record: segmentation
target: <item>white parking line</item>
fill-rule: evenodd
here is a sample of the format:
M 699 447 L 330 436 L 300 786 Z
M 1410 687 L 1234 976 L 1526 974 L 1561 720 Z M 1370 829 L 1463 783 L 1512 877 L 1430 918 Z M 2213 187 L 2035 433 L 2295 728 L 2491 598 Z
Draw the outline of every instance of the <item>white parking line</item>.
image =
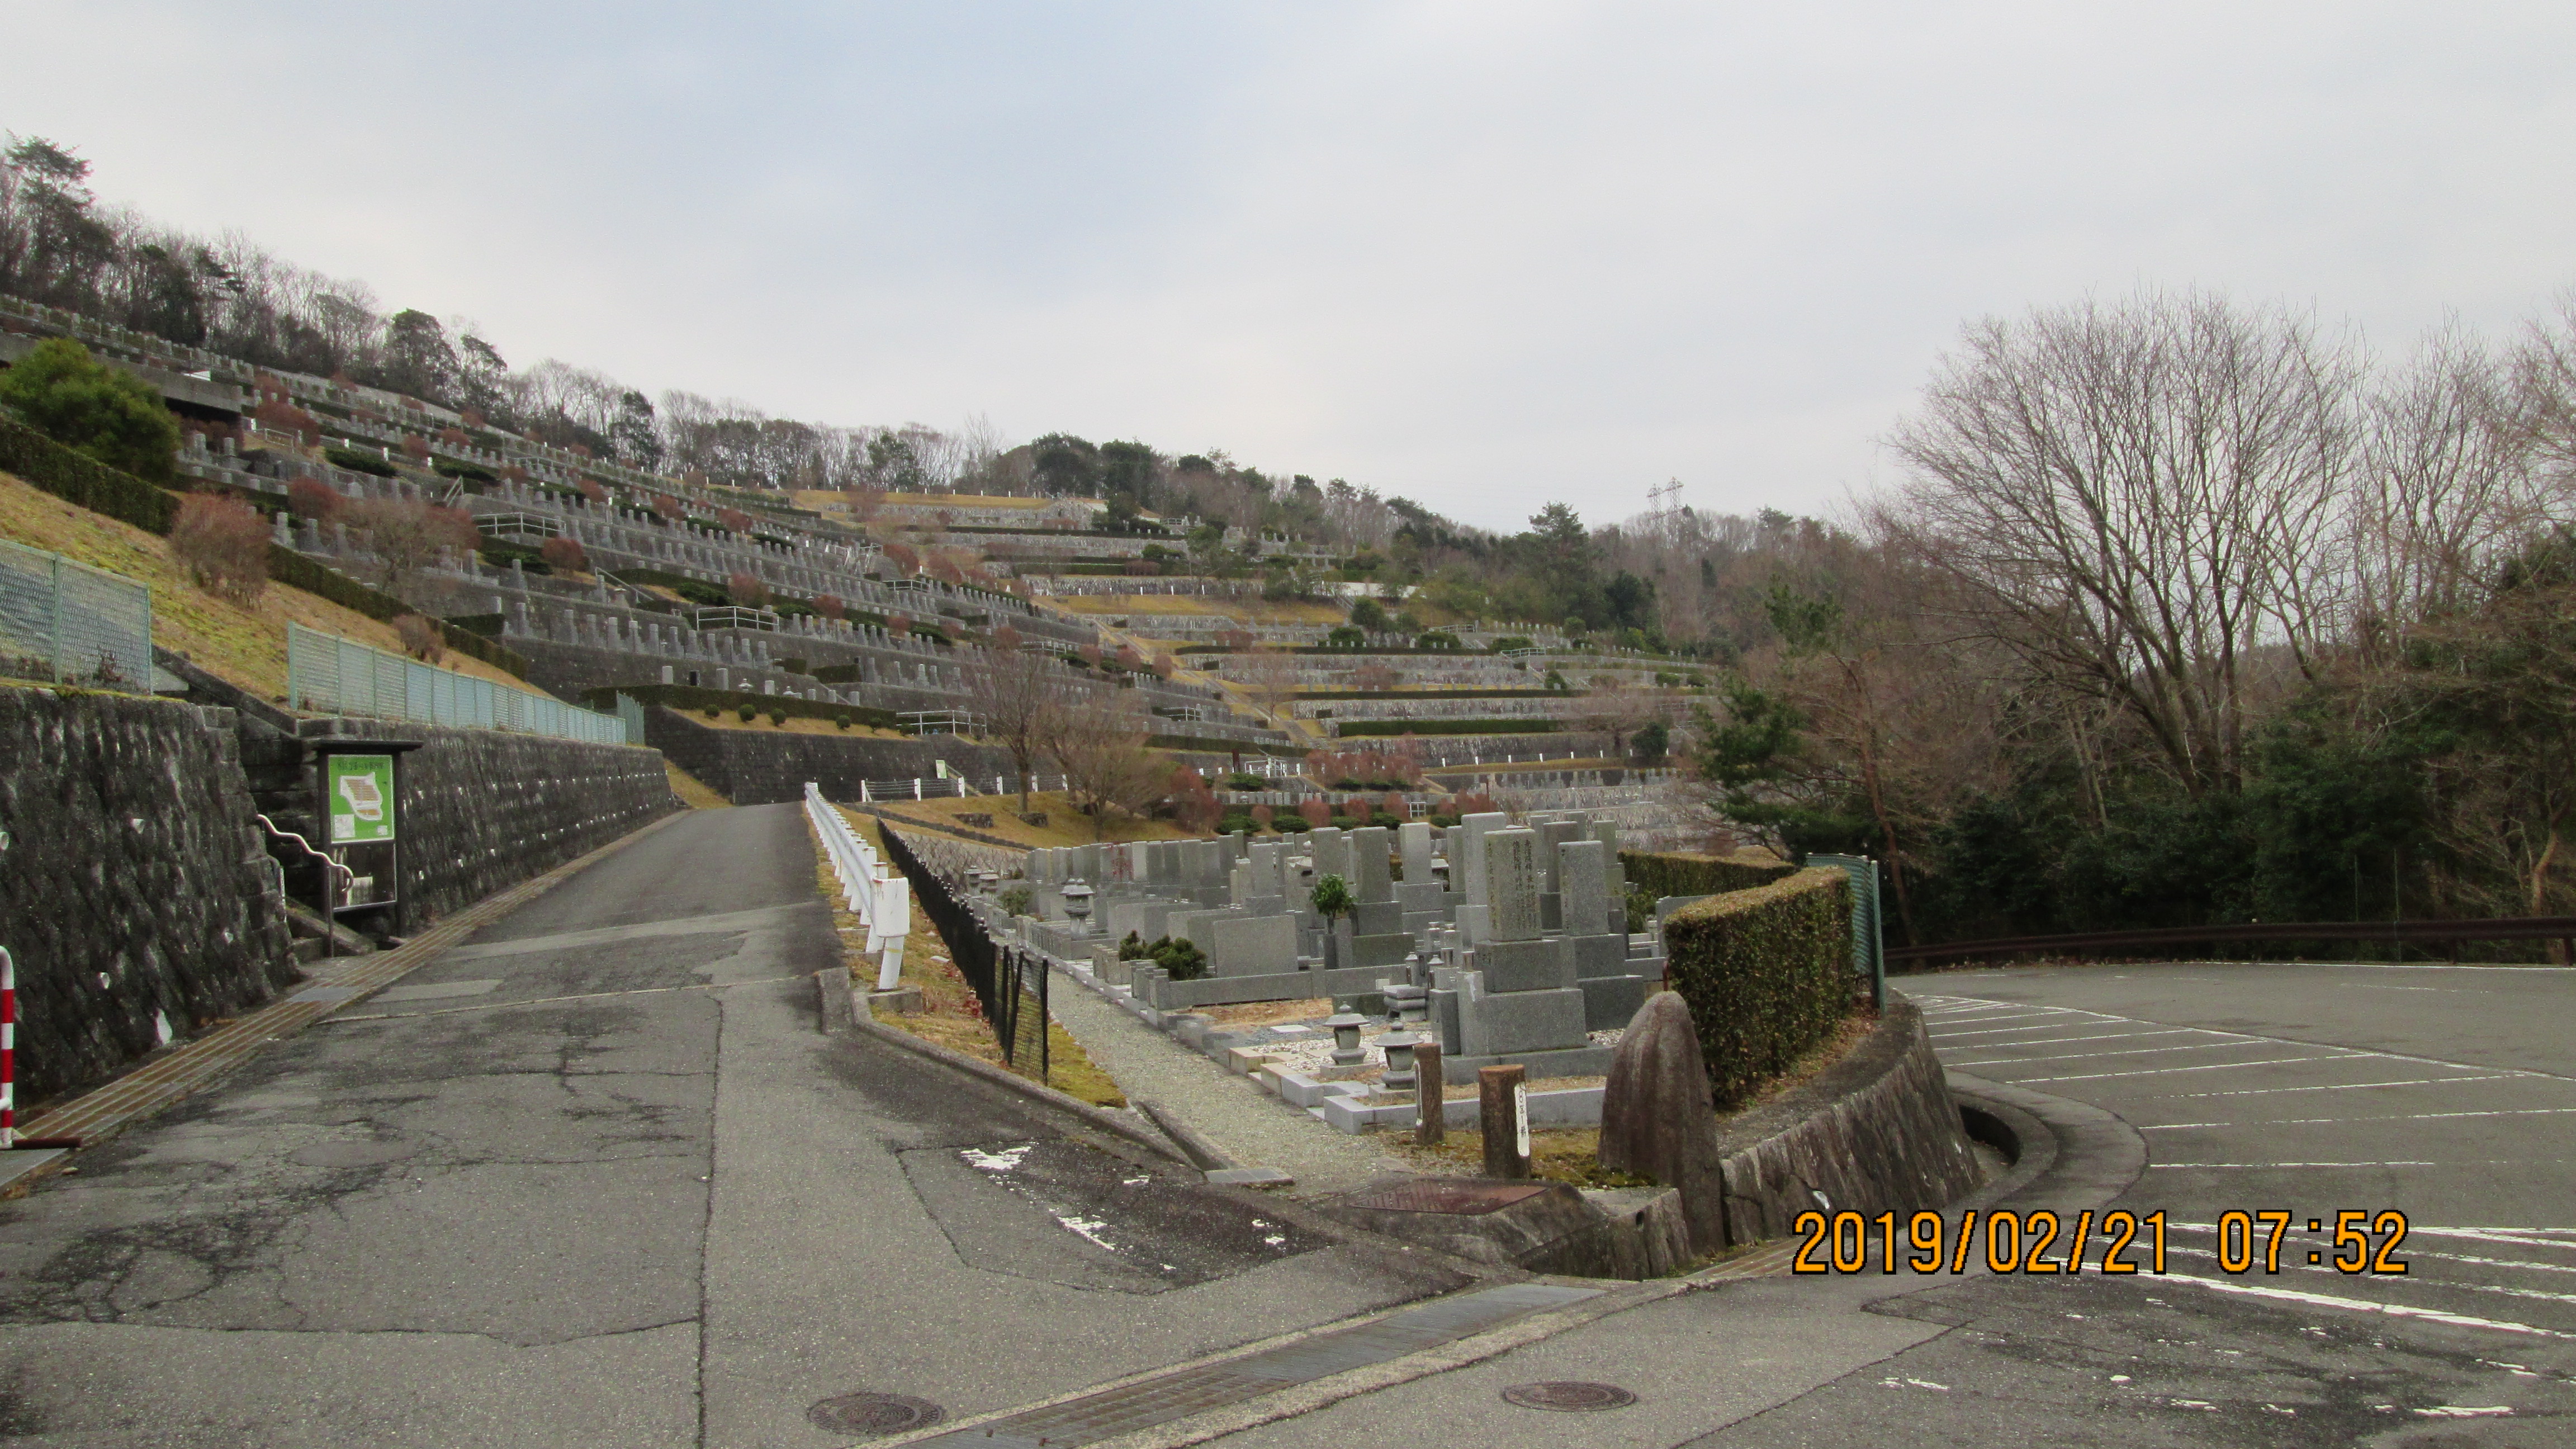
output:
M 2523 1073 L 2460 1076 L 2436 1079 L 2410 1079 L 2382 1082 L 2349 1083 L 2254 1089 L 2235 1089 L 2197 1093 L 2174 1094 L 2175 1100 L 2209 1097 L 2227 1097 L 2253 1095 L 2269 1095 L 2332 1090 L 2352 1090 L 2376 1087 L 2405 1087 L 2499 1080 L 2528 1076 Z
M 2517 1288 L 2506 1285 L 2482 1284 L 2410 1276 L 2372 1279 L 2374 1286 L 2393 1287 L 2409 1286 L 2429 1289 L 2474 1292 L 2549 1302 L 2576 1303 L 2576 1295 L 2545 1290 Z M 2170 1244 L 2167 1250 L 2170 1255 L 2217 1260 L 2217 1252 Z M 2289 1264 L 2282 1270 L 2349 1277 L 2336 1269 L 2319 1265 Z M 2192 1277 L 2186 1274 L 2170 1274 L 2171 1277 Z
M 2104 1052 L 2095 1052 L 1946 1063 L 1962 1069 L 1993 1065 L 2006 1065 L 2080 1059 L 2088 1060 L 2119 1056 L 2195 1050 L 2254 1048 L 2268 1049 L 2272 1044 L 2259 1040 L 2247 1040 L 2175 1045 Z M 2054 1045 L 2060 1043 L 2048 1042 L 2035 1045 Z M 1998 1049 L 1990 1044 L 1986 1049 Z
M 2555 1115 L 2576 1114 L 2576 1106 L 2527 1109 L 2496 1109 L 2378 1116 L 2338 1119 L 2272 1119 L 2256 1122 L 2227 1123 L 2219 1122 L 2140 1125 L 2139 1131 L 2158 1130 L 2207 1129 L 2293 1125 L 2340 1125 L 2384 1122 L 2437 1120 L 2528 1115 Z
M 2406 1054 L 2383 1052 L 2360 1048 L 2252 1033 L 2235 1033 L 2250 1039 L 2270 1042 L 2282 1047 L 2304 1048 L 2336 1052 L 2349 1056 L 2358 1056 L 2466 1071 L 2494 1071 L 2481 1065 Z M 2145 1026 L 2169 1026 L 2173 1024 L 2099 1013 L 2086 1012 L 2102 1021 Z M 2521 1070 L 2499 1072 L 2498 1076 L 2572 1080 L 2559 1074 Z M 2076 1078 L 2061 1078 L 2052 1080 L 2072 1080 Z
M 2077 1074 L 2032 1078 L 1998 1078 L 2017 1085 L 2139 1077 L 2222 1070 L 2244 1069 L 2272 1065 L 2319 1061 L 2336 1061 L 2375 1054 L 2346 1052 L 2321 1055 L 2258 1060 L 2247 1062 L 2085 1074 Z
M 2480 1163 L 2436 1163 L 2431 1161 L 2394 1160 L 2369 1162 L 2282 1161 L 2276 1162 L 2188 1162 L 2147 1164 L 2150 1170 L 2182 1170 L 2346 1169 L 2486 1165 L 2498 1165 L 2492 1161 Z
M 2101 1024 L 2092 1022 L 2080 1023 L 2054 1022 L 2040 1025 L 1936 1034 L 1936 1045 L 1961 1038 L 1994 1036 L 2044 1031 L 2087 1030 Z M 2168 1034 L 2178 1032 L 2210 1032 L 2205 1028 L 2171 1027 L 2139 1032 L 2108 1033 L 2098 1037 L 2068 1038 L 2064 1040 L 2083 1040 L 2110 1039 L 2121 1036 Z M 2236 1035 L 2231 1033 L 2213 1033 L 2227 1035 Z
M 2395 1317 L 2420 1319 L 2454 1326 L 2475 1328 L 2576 1341 L 2576 1333 L 2502 1320 L 2487 1319 L 2400 1304 L 2386 1303 L 2213 1279 L 2190 1274 L 2170 1274 L 2156 1281 L 2189 1283 L 2219 1292 Z

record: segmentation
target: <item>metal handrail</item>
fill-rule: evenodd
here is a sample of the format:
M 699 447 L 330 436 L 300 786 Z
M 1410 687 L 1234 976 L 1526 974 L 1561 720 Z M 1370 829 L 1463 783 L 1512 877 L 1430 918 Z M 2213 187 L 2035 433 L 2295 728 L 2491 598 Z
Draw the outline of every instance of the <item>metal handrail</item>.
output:
M 292 841 L 307 854 L 319 860 L 331 871 L 337 872 L 344 881 L 353 883 L 355 878 L 353 870 L 314 847 L 299 834 L 276 826 L 264 813 L 254 817 L 273 836 Z

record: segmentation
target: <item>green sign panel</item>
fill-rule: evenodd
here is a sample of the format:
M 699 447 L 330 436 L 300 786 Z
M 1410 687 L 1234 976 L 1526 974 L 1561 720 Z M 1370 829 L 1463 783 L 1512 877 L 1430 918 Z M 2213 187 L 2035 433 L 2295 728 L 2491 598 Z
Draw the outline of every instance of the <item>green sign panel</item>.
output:
M 327 757 L 330 844 L 339 845 L 390 841 L 395 839 L 394 757 L 390 755 L 360 755 L 336 754 Z

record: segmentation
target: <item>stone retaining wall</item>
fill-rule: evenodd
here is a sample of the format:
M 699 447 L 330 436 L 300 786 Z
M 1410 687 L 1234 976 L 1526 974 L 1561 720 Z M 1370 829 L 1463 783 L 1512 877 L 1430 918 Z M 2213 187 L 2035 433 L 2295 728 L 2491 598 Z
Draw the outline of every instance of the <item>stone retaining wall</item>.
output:
M 1817 1078 L 1724 1125 L 1719 1138 L 1726 1238 L 1730 1246 L 1789 1235 L 1797 1214 L 1812 1210 L 1907 1213 L 1940 1209 L 1978 1186 L 1979 1171 L 1918 1008 L 1900 997 L 1891 997 L 1877 1027 L 1860 1045 Z
M 711 728 L 665 706 L 645 710 L 647 741 L 675 764 L 738 805 L 801 801 L 805 783 L 817 783 L 830 800 L 858 801 L 862 782 L 935 778 L 937 761 L 976 777 L 1015 773 L 1006 752 L 946 736 L 902 740 Z
M 234 711 L 136 697 L 0 687 L 0 943 L 15 959 L 18 986 L 17 1085 L 23 1121 L 26 1106 L 97 1081 L 208 1020 L 237 1015 L 295 980 L 286 914 L 237 757 Z
M 660 753 L 641 747 L 598 744 L 492 730 L 446 728 L 356 720 L 309 721 L 301 733 L 305 740 L 335 736 L 390 737 L 424 742 L 402 759 L 401 819 L 406 931 L 416 931 L 450 911 L 563 864 L 685 806 L 673 792 Z

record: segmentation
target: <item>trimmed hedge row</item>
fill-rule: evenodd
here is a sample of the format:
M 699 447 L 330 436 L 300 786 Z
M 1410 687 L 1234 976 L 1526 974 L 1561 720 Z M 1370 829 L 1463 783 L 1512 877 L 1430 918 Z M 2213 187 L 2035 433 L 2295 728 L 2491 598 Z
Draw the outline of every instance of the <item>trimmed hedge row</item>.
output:
M 582 692 L 583 704 L 598 712 L 614 712 L 616 695 L 624 694 L 647 706 L 660 705 L 683 711 L 714 709 L 734 712 L 747 703 L 763 714 L 776 710 L 797 717 L 834 721 L 847 714 L 853 725 L 894 730 L 901 726 L 896 712 L 878 708 L 698 686 L 657 684 L 598 687 Z
M 1629 884 L 1648 890 L 1655 897 L 1711 895 L 1753 889 L 1772 884 L 1794 873 L 1797 867 L 1758 854 L 1744 853 L 1729 857 L 1687 853 L 1657 853 L 1622 851 L 1619 856 Z
M 138 477 L 103 465 L 12 418 L 0 416 L 0 469 L 14 473 L 33 486 L 76 505 L 158 535 L 167 535 L 178 513 L 178 495 Z M 423 611 L 329 569 L 292 550 L 272 543 L 269 547 L 269 578 L 278 583 L 310 593 L 380 621 Z M 529 665 L 517 652 L 440 621 L 444 645 L 525 679 Z
M 1545 734 L 1567 732 L 1570 727 L 1563 722 L 1549 719 L 1490 719 L 1400 720 L 1360 720 L 1338 721 L 1340 736 L 1459 735 Z
M 158 535 L 166 535 L 177 515 L 177 498 L 171 492 L 134 475 L 108 467 L 13 418 L 0 413 L 0 470 L 11 472 L 40 489 L 79 506 Z
M 1325 701 L 1375 699 L 1413 700 L 1563 697 L 1563 691 L 1534 688 L 1439 689 L 1435 688 L 1368 690 L 1322 690 L 1301 692 L 1294 697 L 1300 701 Z
M 1840 870 L 1813 867 L 1766 886 L 1723 894 L 1677 910 L 1665 923 L 1669 986 L 1683 997 L 1692 1015 L 1716 1104 L 1721 1111 L 1734 1108 L 1829 1037 L 1854 1006 L 1847 876 Z

